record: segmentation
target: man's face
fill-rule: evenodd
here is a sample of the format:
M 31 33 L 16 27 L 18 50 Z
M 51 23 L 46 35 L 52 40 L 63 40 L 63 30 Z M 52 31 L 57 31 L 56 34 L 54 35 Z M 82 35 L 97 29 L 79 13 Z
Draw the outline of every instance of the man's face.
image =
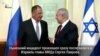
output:
M 40 21 L 42 19 L 42 15 L 43 13 L 41 8 L 38 8 L 35 10 L 36 11 L 32 13 L 32 17 L 37 21 Z
M 61 24 L 63 20 L 64 17 L 63 16 L 59 10 L 56 15 L 56 18 L 59 24 Z

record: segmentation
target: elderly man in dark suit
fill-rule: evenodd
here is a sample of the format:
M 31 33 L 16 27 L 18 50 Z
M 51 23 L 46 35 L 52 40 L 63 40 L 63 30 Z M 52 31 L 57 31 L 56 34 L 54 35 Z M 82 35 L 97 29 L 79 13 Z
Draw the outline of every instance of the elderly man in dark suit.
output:
M 57 21 L 59 24 L 58 28 L 55 35 L 55 39 L 51 39 L 51 43 L 55 45 L 53 46 L 58 46 L 71 47 L 77 47 L 78 45 L 78 30 L 77 26 L 68 19 L 68 11 L 64 8 L 62 8 L 58 10 L 56 16 Z
M 55 37 L 56 38 L 51 38 L 50 41 L 53 45 L 55 47 L 77 47 L 78 45 L 78 29 L 76 25 L 69 20 L 68 15 L 68 11 L 64 8 L 62 8 L 58 10 L 56 16 L 57 21 L 59 24 L 59 25 L 56 32 Z M 79 56 L 77 54 L 73 55 L 72 53 L 72 55 L 68 54 L 64 55 L 66 54 L 63 55 L 67 56 L 65 55 L 70 56 Z M 72 49 L 75 51 L 78 51 L 74 49 Z M 70 51 L 69 49 L 68 51 Z

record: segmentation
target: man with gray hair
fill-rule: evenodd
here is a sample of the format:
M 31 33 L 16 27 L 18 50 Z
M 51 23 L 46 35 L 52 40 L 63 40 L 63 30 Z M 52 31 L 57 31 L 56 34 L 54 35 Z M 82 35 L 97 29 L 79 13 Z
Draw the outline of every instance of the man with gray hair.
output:
M 76 25 L 70 21 L 68 17 L 69 17 L 68 12 L 65 8 L 62 8 L 58 10 L 56 16 L 57 21 L 59 24 L 59 25 L 56 32 L 55 37 L 55 39 L 50 39 L 50 41 L 54 46 L 59 47 L 77 47 L 78 45 L 78 29 Z
M 56 16 L 57 21 L 59 24 L 59 25 L 56 32 L 54 40 L 53 38 L 51 39 L 50 40 L 50 41 L 53 45 L 55 47 L 77 47 L 78 45 L 78 29 L 76 25 L 70 21 L 68 17 L 69 15 L 68 16 L 68 11 L 64 8 L 62 8 L 58 10 Z M 65 56 L 78 56 L 79 53 L 75 53 L 71 54 L 67 53 L 65 54 L 60 55 L 63 56 L 61 55 Z M 66 50 L 69 52 L 70 51 L 75 52 L 79 52 L 75 49 L 71 50 L 70 49 Z

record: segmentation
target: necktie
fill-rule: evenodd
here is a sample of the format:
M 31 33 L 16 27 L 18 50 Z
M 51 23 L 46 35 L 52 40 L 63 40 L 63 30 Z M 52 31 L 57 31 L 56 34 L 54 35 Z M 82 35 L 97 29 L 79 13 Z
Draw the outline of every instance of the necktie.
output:
M 36 23 L 36 32 L 38 39 L 39 40 L 40 40 L 39 31 L 39 26 L 37 21 Z
M 61 33 L 61 29 L 62 25 L 59 25 L 58 28 L 57 34 L 59 37 Z

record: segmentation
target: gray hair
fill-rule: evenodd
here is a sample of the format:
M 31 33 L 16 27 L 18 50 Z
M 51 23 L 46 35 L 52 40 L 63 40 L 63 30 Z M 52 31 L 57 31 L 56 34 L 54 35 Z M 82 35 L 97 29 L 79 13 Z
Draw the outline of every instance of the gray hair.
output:
M 69 16 L 68 11 L 68 10 L 64 8 L 62 8 L 58 9 L 58 12 L 61 11 L 61 14 L 68 17 Z

